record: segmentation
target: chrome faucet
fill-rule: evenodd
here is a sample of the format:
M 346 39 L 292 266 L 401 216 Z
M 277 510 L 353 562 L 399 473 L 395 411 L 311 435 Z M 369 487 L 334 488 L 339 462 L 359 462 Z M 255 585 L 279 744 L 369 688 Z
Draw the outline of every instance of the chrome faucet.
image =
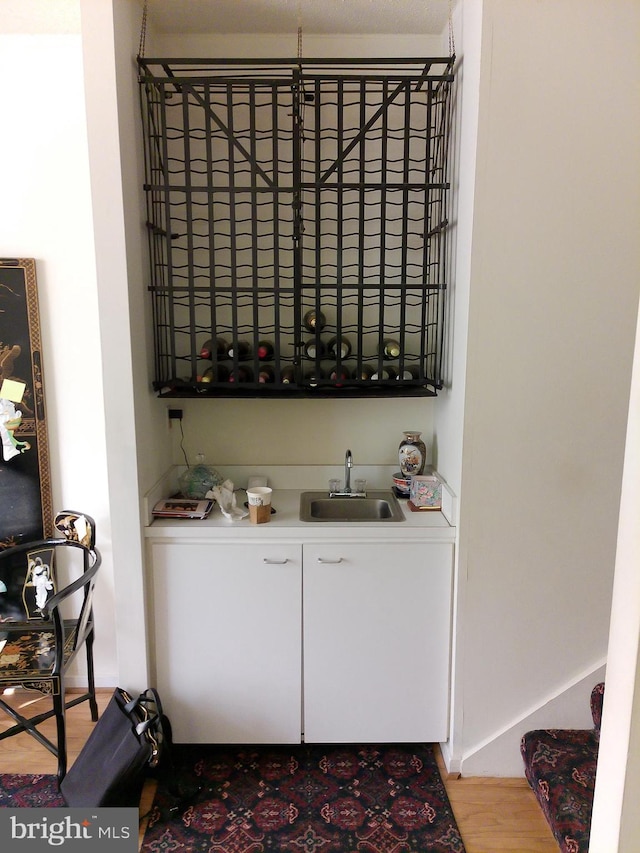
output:
M 351 450 L 347 449 L 345 456 L 345 484 L 342 490 L 334 490 L 332 484 L 329 493 L 329 497 L 348 497 L 361 498 L 366 497 L 366 491 L 353 491 L 351 487 L 351 470 L 353 467 L 353 459 Z M 338 485 L 339 481 L 335 479 L 334 483 Z
M 352 455 L 350 449 L 347 449 L 345 456 L 345 482 L 344 491 L 347 495 L 351 493 L 351 487 L 350 483 L 351 479 L 351 470 L 353 466 L 353 460 Z

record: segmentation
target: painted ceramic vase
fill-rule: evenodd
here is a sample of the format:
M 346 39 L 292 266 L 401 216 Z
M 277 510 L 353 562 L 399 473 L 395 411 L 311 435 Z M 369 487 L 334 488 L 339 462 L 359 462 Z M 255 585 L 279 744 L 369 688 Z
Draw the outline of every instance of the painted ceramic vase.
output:
M 424 472 L 426 457 L 426 448 L 425 444 L 421 439 L 421 433 L 416 431 L 404 431 L 404 437 L 399 446 L 399 461 L 400 469 L 404 477 L 411 477 L 420 475 Z

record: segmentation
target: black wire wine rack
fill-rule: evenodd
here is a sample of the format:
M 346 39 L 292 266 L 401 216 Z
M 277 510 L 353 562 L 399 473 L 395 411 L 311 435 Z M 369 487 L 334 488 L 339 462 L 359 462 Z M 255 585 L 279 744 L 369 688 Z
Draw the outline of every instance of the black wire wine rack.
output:
M 448 157 L 454 57 L 434 59 L 332 60 L 228 60 L 138 59 L 145 152 L 145 185 L 155 341 L 155 390 L 162 396 L 391 396 L 434 395 L 441 388 L 445 318 Z M 314 312 L 319 322 L 309 324 L 309 312 Z

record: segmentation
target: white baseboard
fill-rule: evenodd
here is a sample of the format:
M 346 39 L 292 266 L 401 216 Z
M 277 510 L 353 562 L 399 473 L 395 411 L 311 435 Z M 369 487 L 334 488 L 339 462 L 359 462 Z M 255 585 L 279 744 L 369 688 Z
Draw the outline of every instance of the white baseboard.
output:
M 87 685 L 87 680 L 86 675 L 78 674 L 80 675 L 67 675 L 65 681 L 67 688 L 78 689 L 86 689 Z M 95 684 L 96 688 L 107 688 L 114 689 L 119 683 L 119 679 L 116 673 L 108 676 L 95 677 Z M 146 685 L 140 688 L 141 690 L 145 689 Z
M 588 670 L 554 693 L 546 697 L 535 707 L 529 710 L 479 743 L 464 751 L 459 768 L 450 772 L 461 772 L 464 777 L 481 776 L 506 777 L 524 777 L 524 768 L 520 752 L 520 742 L 523 735 L 530 730 L 551 728 L 588 729 L 593 727 L 590 705 L 590 697 L 593 687 L 605 678 L 606 659 Z
M 454 758 L 451 746 L 451 741 L 447 741 L 439 744 L 440 749 L 445 766 L 449 774 L 454 775 L 461 775 L 461 760 Z

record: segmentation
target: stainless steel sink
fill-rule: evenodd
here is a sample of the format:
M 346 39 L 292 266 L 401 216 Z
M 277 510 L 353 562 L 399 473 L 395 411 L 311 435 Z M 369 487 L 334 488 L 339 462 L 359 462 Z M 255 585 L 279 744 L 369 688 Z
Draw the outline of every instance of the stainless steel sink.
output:
M 369 491 L 366 497 L 329 497 L 327 492 L 318 491 L 314 492 L 303 492 L 300 497 L 300 520 L 307 522 L 395 522 L 404 521 L 404 514 L 395 496 L 389 491 Z

